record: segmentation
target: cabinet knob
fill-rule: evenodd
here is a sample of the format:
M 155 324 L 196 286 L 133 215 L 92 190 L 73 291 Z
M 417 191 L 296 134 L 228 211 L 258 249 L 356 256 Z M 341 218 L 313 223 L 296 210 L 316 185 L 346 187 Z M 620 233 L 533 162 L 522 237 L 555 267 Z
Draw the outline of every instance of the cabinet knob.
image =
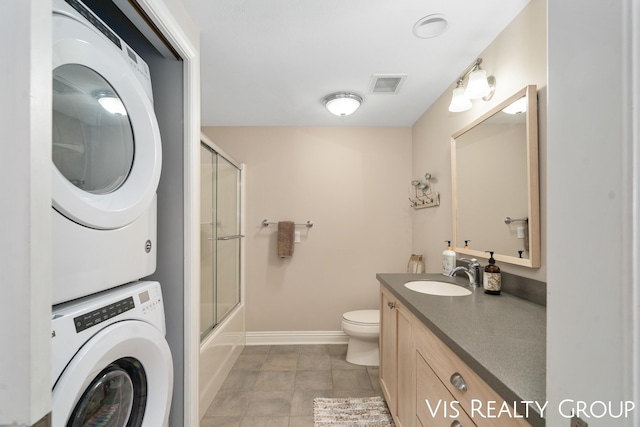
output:
M 458 420 L 454 420 L 451 424 L 451 427 L 464 427 Z
M 450 380 L 451 384 L 458 389 L 462 391 L 467 391 L 467 385 L 463 377 L 457 372 L 456 372 L 451 376 Z
M 387 304 L 389 308 L 390 309 L 394 309 L 395 307 L 395 303 L 390 301 L 389 300 Z

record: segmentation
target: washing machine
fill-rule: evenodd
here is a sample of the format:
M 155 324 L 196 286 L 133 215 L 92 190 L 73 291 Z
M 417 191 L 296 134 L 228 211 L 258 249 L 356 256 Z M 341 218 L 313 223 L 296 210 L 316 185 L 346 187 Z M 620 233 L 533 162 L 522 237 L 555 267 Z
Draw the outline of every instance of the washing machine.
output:
M 140 281 L 52 307 L 52 427 L 98 426 L 126 427 L 158 427 L 167 425 L 173 386 L 173 370 L 171 353 L 165 338 L 165 321 L 161 288 L 157 282 Z
M 160 133 L 154 110 L 149 67 L 122 39 L 78 0 L 53 0 L 52 61 L 53 121 L 52 134 L 53 282 L 53 303 L 57 304 L 88 295 L 145 277 L 153 273 L 156 267 L 156 192 L 160 176 L 162 157 Z

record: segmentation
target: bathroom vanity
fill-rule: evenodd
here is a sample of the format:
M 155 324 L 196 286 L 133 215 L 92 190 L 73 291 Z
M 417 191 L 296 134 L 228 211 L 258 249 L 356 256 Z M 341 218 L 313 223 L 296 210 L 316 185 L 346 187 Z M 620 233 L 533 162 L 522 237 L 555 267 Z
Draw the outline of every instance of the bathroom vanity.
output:
M 397 427 L 425 427 L 429 426 L 456 427 L 495 427 L 544 426 L 542 415 L 545 402 L 545 370 L 546 310 L 544 306 L 504 293 L 498 296 L 485 294 L 481 288 L 473 289 L 471 294 L 466 296 L 438 296 L 419 293 L 403 286 L 406 282 L 418 280 L 434 280 L 466 285 L 463 280 L 434 274 L 378 274 L 377 278 L 381 284 L 380 384 Z

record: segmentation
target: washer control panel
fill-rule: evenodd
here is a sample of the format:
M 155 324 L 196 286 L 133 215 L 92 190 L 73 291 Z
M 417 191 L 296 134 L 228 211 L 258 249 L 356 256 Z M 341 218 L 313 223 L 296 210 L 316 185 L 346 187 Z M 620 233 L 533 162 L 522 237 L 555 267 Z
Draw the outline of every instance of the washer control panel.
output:
M 125 329 L 134 336 L 137 330 L 136 324 L 143 322 L 154 327 L 164 336 L 166 332 L 161 287 L 159 283 L 154 281 L 137 281 L 102 292 L 52 306 L 51 334 L 52 362 L 52 387 L 54 385 L 71 360 L 86 343 L 98 336 L 109 341 L 113 339 L 119 340 L 127 338 L 120 335 L 114 336 L 110 335 L 113 330 L 112 325 L 125 323 L 131 326 Z
M 152 312 L 162 308 L 162 299 L 159 289 L 152 287 L 135 293 L 135 294 L 98 308 L 83 313 L 73 318 L 76 334 L 107 321 L 126 312 L 137 308 L 141 316 L 146 317 Z
M 149 313 L 162 308 L 162 300 L 160 294 L 154 289 L 150 289 L 142 292 L 138 294 L 140 305 L 140 309 L 143 315 L 147 315 Z
M 74 318 L 74 323 L 77 334 L 78 333 L 84 330 L 92 327 L 110 319 L 136 307 L 132 296 L 89 312 L 85 313 L 80 316 Z

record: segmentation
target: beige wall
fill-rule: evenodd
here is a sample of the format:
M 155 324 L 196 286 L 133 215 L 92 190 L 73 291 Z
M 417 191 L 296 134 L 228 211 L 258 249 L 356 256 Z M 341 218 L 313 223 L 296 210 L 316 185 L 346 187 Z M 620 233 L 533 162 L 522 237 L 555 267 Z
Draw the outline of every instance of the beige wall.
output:
M 448 107 L 455 81 L 413 126 L 412 170 L 414 179 L 421 177 L 428 171 L 438 180 L 434 184 L 434 190 L 441 193 L 441 204 L 439 208 L 419 210 L 413 214 L 413 251 L 426 255 L 426 271 L 436 272 L 441 270 L 441 254 L 444 249 L 444 240 L 451 240 L 452 231 L 450 136 L 525 86 L 531 84 L 537 85 L 539 108 L 539 143 L 542 246 L 542 266 L 538 270 L 504 264 L 499 265 L 505 271 L 539 280 L 546 281 L 546 217 L 546 107 L 547 99 L 546 0 L 533 0 L 517 18 L 479 56 L 483 58 L 482 68 L 497 79 L 496 93 L 489 102 L 475 100 L 470 110 L 460 113 L 450 113 Z M 487 260 L 480 260 L 484 265 Z
M 378 284 L 374 274 L 381 272 L 405 272 L 411 248 L 411 209 L 408 205 L 407 197 L 411 173 L 411 128 L 204 127 L 203 132 L 216 144 L 236 160 L 246 164 L 246 293 L 247 331 L 339 331 L 342 312 L 378 307 Z M 301 234 L 301 243 L 296 244 L 293 258 L 278 259 L 276 243 L 276 226 L 262 227 L 263 218 L 270 221 L 291 220 L 298 222 L 314 221 L 313 228 L 297 227 Z

